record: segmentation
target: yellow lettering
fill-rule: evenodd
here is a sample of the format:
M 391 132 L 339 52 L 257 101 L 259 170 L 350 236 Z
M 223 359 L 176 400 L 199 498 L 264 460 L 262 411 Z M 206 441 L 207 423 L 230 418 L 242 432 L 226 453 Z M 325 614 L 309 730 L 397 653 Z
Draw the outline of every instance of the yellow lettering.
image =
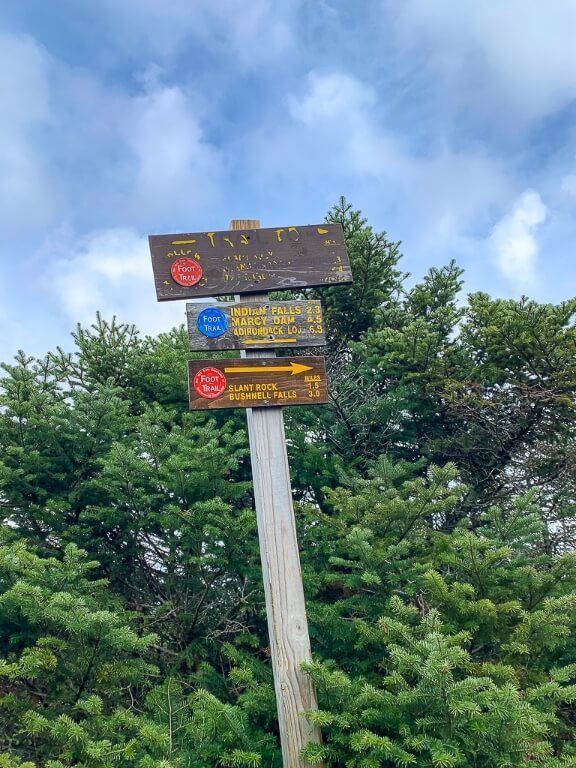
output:
M 180 250 L 175 250 L 167 254 L 166 254 L 168 258 L 173 258 L 179 256 L 184 256 L 188 255 L 192 252 L 191 249 L 178 249 Z M 197 254 L 194 255 L 197 256 Z
M 298 396 L 295 390 L 288 390 L 286 391 L 273 391 L 273 399 L 294 399 Z

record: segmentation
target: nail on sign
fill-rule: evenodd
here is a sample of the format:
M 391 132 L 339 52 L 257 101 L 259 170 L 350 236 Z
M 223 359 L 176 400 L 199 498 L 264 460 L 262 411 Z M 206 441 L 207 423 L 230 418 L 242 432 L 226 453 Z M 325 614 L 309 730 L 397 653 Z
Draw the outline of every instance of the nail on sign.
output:
M 211 360 L 189 360 L 189 401 L 191 409 L 244 408 L 295 405 L 314 405 L 328 402 L 327 380 L 324 357 L 315 356 L 231 359 L 217 361 Z

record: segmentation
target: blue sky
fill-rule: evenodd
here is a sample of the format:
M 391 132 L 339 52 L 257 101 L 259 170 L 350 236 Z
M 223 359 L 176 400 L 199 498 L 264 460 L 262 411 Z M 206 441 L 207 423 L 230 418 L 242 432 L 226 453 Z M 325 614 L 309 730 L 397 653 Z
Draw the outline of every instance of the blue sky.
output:
M 430 267 L 455 258 L 466 271 L 467 288 L 506 297 L 526 294 L 543 301 L 559 301 L 576 295 L 576 3 L 572 0 L 355 0 L 50 0 L 3 0 L 0 12 L 0 328 L 0 359 L 7 360 L 18 348 L 39 355 L 59 344 L 69 348 L 69 332 L 77 322 L 90 323 L 97 309 L 154 333 L 183 320 L 184 302 L 156 304 L 145 236 L 150 233 L 226 228 L 231 218 L 260 218 L 263 226 L 317 223 L 342 193 L 365 213 L 374 227 L 403 242 L 404 266 L 417 279 Z

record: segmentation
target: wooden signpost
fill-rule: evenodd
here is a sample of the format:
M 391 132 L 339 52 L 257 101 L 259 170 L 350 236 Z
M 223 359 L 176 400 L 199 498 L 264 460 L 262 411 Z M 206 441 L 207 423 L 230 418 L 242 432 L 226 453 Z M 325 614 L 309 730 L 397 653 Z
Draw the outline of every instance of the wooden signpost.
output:
M 324 358 L 315 356 L 274 357 L 269 347 L 317 346 L 325 343 L 325 331 L 319 301 L 269 302 L 267 290 L 338 284 L 353 282 L 341 226 L 332 224 L 259 230 L 259 221 L 232 221 L 230 231 L 149 237 L 158 301 L 235 294 L 235 302 L 187 305 L 190 350 L 240 349 L 241 359 L 210 359 L 189 361 L 189 396 L 191 409 L 246 408 L 266 608 L 284 768 L 309 768 L 300 756 L 303 746 L 321 741 L 320 731 L 303 716 L 306 711 L 318 709 L 312 681 L 300 668 L 311 657 L 282 410 L 285 405 L 321 404 L 329 401 Z
M 197 360 L 189 361 L 189 401 L 191 410 L 202 409 L 272 407 L 292 405 L 311 405 L 329 402 L 324 357 L 305 356 L 301 357 L 270 357 L 254 359 Z
M 191 303 L 186 305 L 190 351 L 216 351 L 234 349 L 251 349 L 260 348 L 320 346 L 326 343 L 325 332 L 320 301 L 302 301 L 214 302 L 210 304 Z
M 300 288 L 310 286 L 325 286 L 352 282 L 351 270 L 344 241 L 343 229 L 340 223 L 264 229 L 247 226 L 240 230 L 160 235 L 151 235 L 149 239 L 157 297 L 159 301 L 247 293 L 265 292 L 271 290 Z

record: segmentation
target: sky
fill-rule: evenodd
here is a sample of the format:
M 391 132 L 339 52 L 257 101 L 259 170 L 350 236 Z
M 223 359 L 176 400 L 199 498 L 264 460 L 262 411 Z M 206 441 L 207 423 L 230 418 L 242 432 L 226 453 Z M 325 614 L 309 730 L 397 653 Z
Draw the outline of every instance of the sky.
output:
M 504 297 L 530 296 L 540 301 L 560 301 L 576 296 L 576 1 L 567 0 L 303 0 L 1 0 L 0 23 L 0 360 L 10 360 L 18 348 L 40 357 L 58 345 L 71 349 L 70 330 L 93 322 L 96 311 L 136 324 L 145 334 L 161 332 L 184 320 L 184 302 L 156 303 L 147 244 L 147 234 L 226 229 L 232 218 L 259 218 L 263 226 L 318 224 L 342 194 L 366 215 L 371 225 L 402 244 L 403 268 L 416 279 L 453 258 L 465 269 L 466 289 Z

